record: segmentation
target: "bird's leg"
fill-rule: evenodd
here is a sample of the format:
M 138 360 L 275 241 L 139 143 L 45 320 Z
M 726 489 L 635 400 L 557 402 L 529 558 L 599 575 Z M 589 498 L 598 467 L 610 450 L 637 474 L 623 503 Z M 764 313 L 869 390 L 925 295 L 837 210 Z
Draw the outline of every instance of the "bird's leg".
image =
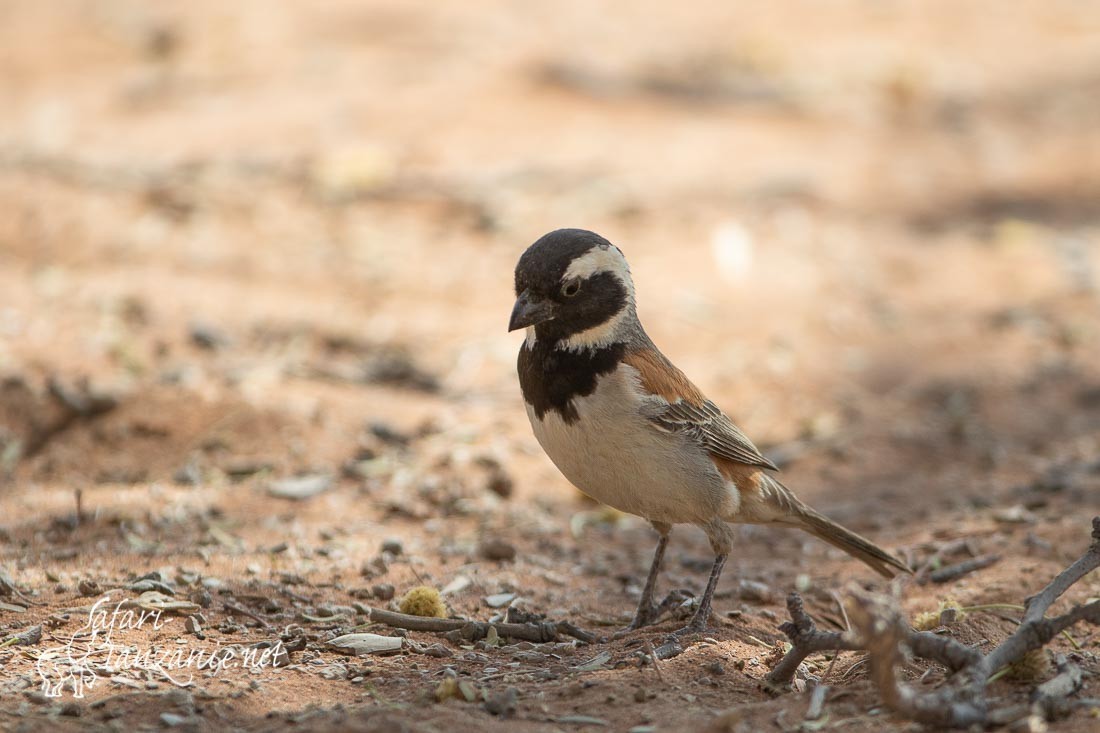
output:
M 653 598 L 657 579 L 669 537 L 671 527 L 667 525 L 655 525 L 654 525 L 659 533 L 659 540 L 653 556 L 651 565 L 636 612 L 632 621 L 621 633 L 632 631 L 654 623 L 665 610 L 666 602 L 659 605 L 654 603 Z
M 633 630 L 651 624 L 657 619 L 658 607 L 653 601 L 653 597 L 657 579 L 669 537 L 668 533 L 663 533 L 659 537 L 648 574 L 635 615 L 631 623 L 627 628 Z
M 701 632 L 705 629 L 711 613 L 712 599 L 728 554 L 717 554 L 710 575 L 709 580 L 697 610 L 690 622 L 684 627 L 672 634 L 678 638 L 689 634 Z

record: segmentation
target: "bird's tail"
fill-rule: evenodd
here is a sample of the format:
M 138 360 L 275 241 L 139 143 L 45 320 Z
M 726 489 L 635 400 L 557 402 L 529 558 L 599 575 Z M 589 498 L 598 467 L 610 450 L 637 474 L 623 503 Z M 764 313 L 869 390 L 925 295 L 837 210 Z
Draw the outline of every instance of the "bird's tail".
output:
M 804 530 L 860 560 L 885 577 L 892 578 L 899 572 L 913 573 L 907 565 L 863 537 L 837 524 L 804 503 L 785 486 L 770 475 L 760 472 L 756 474 L 755 492 L 743 494 L 741 508 L 744 516 L 752 517 L 747 520 L 759 523 L 775 523 Z
M 892 578 L 899 572 L 912 573 L 911 568 L 870 541 L 832 521 L 809 507 L 803 504 L 796 516 L 789 518 L 791 523 L 858 559 L 886 578 Z

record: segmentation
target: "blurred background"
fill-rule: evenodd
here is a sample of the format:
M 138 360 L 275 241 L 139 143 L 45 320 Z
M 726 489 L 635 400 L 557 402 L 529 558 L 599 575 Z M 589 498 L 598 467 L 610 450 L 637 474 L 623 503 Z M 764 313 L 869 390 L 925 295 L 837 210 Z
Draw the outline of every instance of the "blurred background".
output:
M 1069 505 L 1023 504 L 1025 529 L 1064 538 L 1058 517 L 1097 498 L 1100 432 L 1100 7 L 1084 0 L 841 0 L 794 2 L 375 1 L 146 3 L 136 0 L 0 0 L 0 468 L 11 553 L 95 545 L 106 573 L 128 552 L 168 555 L 211 541 L 228 574 L 259 561 L 273 534 L 311 542 L 335 521 L 336 554 L 300 557 L 302 573 L 352 573 L 386 533 L 401 535 L 409 548 L 466 547 L 490 527 L 507 527 L 522 549 L 527 530 L 575 550 L 567 522 L 586 507 L 537 449 L 523 413 L 513 366 L 521 335 L 505 333 L 515 260 L 530 242 L 558 226 L 593 228 L 624 249 L 634 269 L 642 318 L 655 342 L 785 467 L 787 482 L 832 516 L 895 546 L 916 542 L 983 509 L 1021 507 L 1020 494 L 1051 483 L 1076 486 Z M 627 523 L 627 534 L 599 534 L 599 551 L 644 565 L 650 540 L 643 525 Z M 761 534 L 792 553 L 760 571 L 779 585 L 792 579 L 802 540 Z M 73 508 L 73 488 L 83 489 L 84 508 L 115 517 L 113 525 L 56 526 Z M 301 474 L 324 479 L 293 504 L 269 482 Z M 240 546 L 210 540 L 212 510 L 231 518 Z M 685 530 L 694 553 L 707 554 L 702 539 Z
M 513 367 L 517 337 L 505 335 L 513 263 L 525 246 L 549 229 L 572 225 L 597 230 L 625 249 L 638 278 L 642 316 L 657 341 L 762 441 L 788 441 L 807 431 L 844 432 L 845 411 L 898 410 L 920 385 L 941 384 L 935 416 L 958 420 L 983 394 L 1013 395 L 988 407 L 1021 413 L 1000 428 L 1044 434 L 1070 417 L 1011 403 L 1045 398 L 1025 383 L 1085 394 L 1068 412 L 1095 415 L 1097 385 L 1081 372 L 1097 363 L 1097 226 L 1100 214 L 1100 14 L 1088 2 L 965 2 L 693 3 L 673 11 L 661 4 L 475 2 L 449 8 L 426 2 L 220 3 L 160 4 L 113 2 L 0 3 L 0 288 L 0 370 L 35 381 L 51 374 L 130 391 L 165 386 L 188 406 L 194 393 L 307 415 L 333 408 L 312 381 L 378 383 L 358 372 L 364 359 L 392 383 L 422 368 L 450 405 L 491 402 L 494 417 L 517 413 Z M 917 431 L 915 421 L 876 422 L 875 430 Z M 324 351 L 344 342 L 346 361 L 336 365 Z

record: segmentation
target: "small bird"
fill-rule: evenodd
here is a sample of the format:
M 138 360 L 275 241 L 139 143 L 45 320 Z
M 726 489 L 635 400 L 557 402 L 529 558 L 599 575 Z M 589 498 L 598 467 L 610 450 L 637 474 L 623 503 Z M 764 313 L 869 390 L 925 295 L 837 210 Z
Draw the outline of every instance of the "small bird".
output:
M 518 357 L 518 373 L 525 405 L 536 438 L 560 472 L 581 491 L 604 504 L 648 520 L 660 535 L 635 617 L 625 631 L 655 623 L 664 609 L 653 601 L 657 576 L 673 524 L 693 524 L 704 530 L 716 555 L 709 580 L 692 620 L 676 636 L 703 631 L 709 618 L 714 591 L 734 540 L 729 523 L 771 524 L 802 529 L 854 556 L 885 577 L 911 571 L 903 562 L 809 507 L 767 471 L 778 470 L 734 423 L 659 351 L 643 329 L 636 312 L 635 289 L 625 257 L 618 248 L 594 232 L 563 228 L 542 236 L 523 253 L 515 269 L 516 298 L 508 330 L 527 329 Z

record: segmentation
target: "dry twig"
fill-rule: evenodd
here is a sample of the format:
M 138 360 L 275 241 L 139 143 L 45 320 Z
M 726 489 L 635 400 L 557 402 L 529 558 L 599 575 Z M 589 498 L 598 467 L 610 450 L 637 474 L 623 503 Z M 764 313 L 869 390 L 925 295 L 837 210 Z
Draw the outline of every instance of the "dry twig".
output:
M 228 602 L 224 602 L 223 607 L 227 612 L 246 617 L 255 621 L 260 624 L 263 628 L 267 629 L 271 628 L 270 624 L 260 616 L 238 605 Z
M 932 571 L 928 577 L 933 583 L 941 584 L 956 580 L 969 574 L 993 565 L 1001 559 L 999 555 L 989 554 L 967 560 Z
M 1092 522 L 1092 543 L 1087 551 L 1040 592 L 1027 600 L 1025 615 L 1017 630 L 986 656 L 946 636 L 912 630 L 897 609 L 887 601 L 860 594 L 853 595 L 849 610 L 855 635 L 818 631 L 805 613 L 797 593 L 787 599 L 791 621 L 780 627 L 791 640 L 792 648 L 766 678 L 771 687 L 787 684 L 808 654 L 829 649 L 868 651 L 871 677 L 887 706 L 906 719 L 941 728 L 964 728 L 976 725 L 1000 725 L 1034 714 L 1052 718 L 1076 707 L 1065 699 L 1080 688 L 1081 670 L 1060 659 L 1058 675 L 1035 690 L 1031 705 L 991 706 L 985 691 L 991 679 L 1000 670 L 1049 643 L 1057 634 L 1082 621 L 1100 626 L 1100 600 L 1077 606 L 1064 614 L 1049 619 L 1046 614 L 1052 604 L 1076 582 L 1100 566 L 1100 516 Z M 897 668 L 908 654 L 939 663 L 956 674 L 954 680 L 933 692 L 922 692 L 898 679 Z
M 647 639 L 646 641 L 647 651 L 649 656 L 652 660 L 652 664 L 656 675 L 658 679 L 662 684 L 666 684 L 661 668 L 661 660 L 654 648 L 651 640 Z
M 422 617 L 375 608 L 368 608 L 370 622 L 413 631 L 439 632 L 446 633 L 448 638 L 454 641 L 476 641 L 484 638 L 492 627 L 499 636 L 537 643 L 555 642 L 559 635 L 569 636 L 587 643 L 593 643 L 597 637 L 569 622 L 558 622 L 498 623 Z
M 790 640 L 792 647 L 766 677 L 765 682 L 768 687 L 781 689 L 790 682 L 802 662 L 810 655 L 817 652 L 832 650 L 857 651 L 863 649 L 848 633 L 820 631 L 804 609 L 802 598 L 796 593 L 791 593 L 787 599 L 787 609 L 791 620 L 778 627 Z
M 947 542 L 936 549 L 914 573 L 914 581 L 923 584 L 928 582 L 928 575 L 933 571 L 939 568 L 944 558 L 963 553 L 974 556 L 974 552 L 969 538 L 962 538 Z

